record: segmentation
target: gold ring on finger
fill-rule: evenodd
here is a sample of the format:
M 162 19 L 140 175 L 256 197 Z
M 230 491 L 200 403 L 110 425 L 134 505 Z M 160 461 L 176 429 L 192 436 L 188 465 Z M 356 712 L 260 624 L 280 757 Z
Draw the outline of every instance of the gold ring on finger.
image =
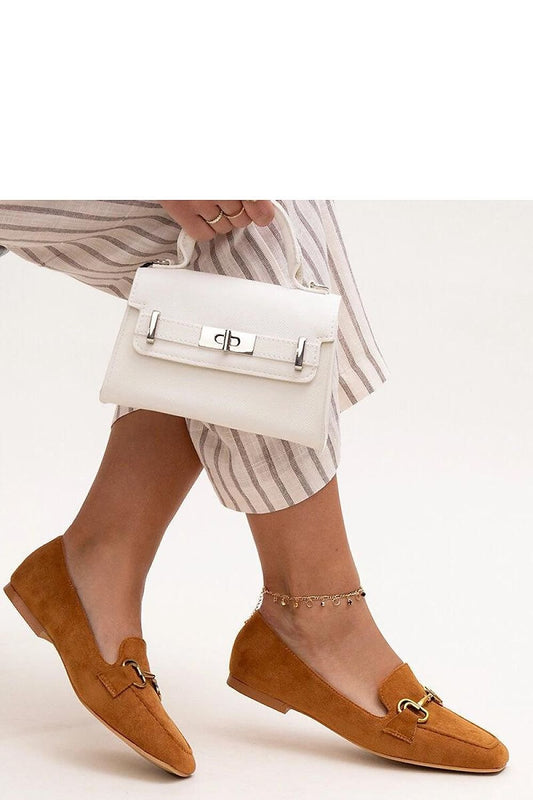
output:
M 231 215 L 224 212 L 224 216 L 228 219 L 235 219 L 245 212 L 245 208 L 244 205 L 241 205 L 241 209 L 235 214 Z
M 210 220 L 205 220 L 207 224 L 212 225 L 216 224 L 217 223 L 221 220 L 223 216 L 225 216 L 223 211 L 221 209 L 219 213 L 214 219 Z

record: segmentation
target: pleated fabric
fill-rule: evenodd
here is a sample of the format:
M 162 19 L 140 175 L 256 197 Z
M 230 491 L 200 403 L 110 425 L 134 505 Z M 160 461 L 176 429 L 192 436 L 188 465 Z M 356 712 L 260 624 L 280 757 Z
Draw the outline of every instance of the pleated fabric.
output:
M 327 444 L 320 453 L 308 446 L 186 418 L 189 434 L 220 502 L 229 509 L 251 513 L 269 513 L 303 501 L 322 488 L 334 477 L 340 462 L 340 414 L 364 398 L 386 381 L 389 371 L 369 323 L 348 258 L 331 200 L 289 200 L 281 202 L 292 220 L 302 250 L 304 281 L 315 280 L 341 295 L 338 338 Z M 139 200 L 83 201 L 0 201 L 0 256 L 2 247 L 42 267 L 59 271 L 89 285 L 126 300 L 137 268 L 153 260 L 176 258 L 176 240 L 181 228 L 156 202 Z M 250 279 L 290 285 L 280 232 L 275 223 L 263 229 L 254 225 L 197 244 L 189 268 Z M 116 406 L 111 424 L 136 408 Z

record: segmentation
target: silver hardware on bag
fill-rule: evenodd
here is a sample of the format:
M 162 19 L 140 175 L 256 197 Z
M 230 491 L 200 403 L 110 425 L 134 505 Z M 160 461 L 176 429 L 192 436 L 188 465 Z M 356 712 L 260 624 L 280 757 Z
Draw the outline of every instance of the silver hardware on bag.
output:
M 253 354 L 256 338 L 256 334 L 203 325 L 198 344 L 199 346 L 246 354 Z
M 294 365 L 296 370 L 302 370 L 303 366 L 303 357 L 305 348 L 306 338 L 304 337 L 299 337 L 297 347 L 297 351 Z
M 160 313 L 158 310 L 154 310 L 151 314 L 149 325 L 149 329 L 146 338 L 147 343 L 153 344 L 155 339 L 155 333 Z
M 321 284 L 319 284 L 313 281 L 310 281 L 308 285 L 311 289 L 319 290 L 320 291 L 325 290 L 324 293 L 329 293 L 330 290 L 328 286 Z

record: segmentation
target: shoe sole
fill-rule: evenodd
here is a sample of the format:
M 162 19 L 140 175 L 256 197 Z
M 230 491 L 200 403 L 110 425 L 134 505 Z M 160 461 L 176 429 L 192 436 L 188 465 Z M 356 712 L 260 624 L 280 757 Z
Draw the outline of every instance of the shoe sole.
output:
M 68 672 L 58 649 L 40 622 L 30 610 L 10 583 L 4 587 L 4 592 L 13 605 L 28 625 L 37 636 L 51 643 L 55 648 L 63 664 L 73 690 L 81 704 L 110 731 L 136 752 L 152 763 L 170 773 L 180 777 L 190 777 L 193 773 L 182 773 L 143 750 L 112 727 L 87 705 L 79 695 L 71 681 Z
M 334 732 L 337 733 L 334 729 L 330 728 L 315 717 L 311 715 L 293 708 L 282 701 L 249 686 L 236 678 L 230 674 L 227 680 L 227 684 L 236 691 L 273 709 L 282 713 L 286 713 L 292 709 L 307 716 L 324 725 Z M 349 740 L 347 740 L 359 748 L 382 758 L 408 764 L 430 768 L 481 774 L 496 773 L 500 772 L 504 769 L 506 765 L 498 769 L 469 769 L 458 767 L 420 762 L 382 754 L 364 747 Z

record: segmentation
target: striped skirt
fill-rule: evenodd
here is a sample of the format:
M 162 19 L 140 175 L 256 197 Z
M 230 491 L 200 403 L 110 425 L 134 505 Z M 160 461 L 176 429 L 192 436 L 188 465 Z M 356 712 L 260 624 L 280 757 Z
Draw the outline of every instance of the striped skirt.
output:
M 352 272 L 331 201 L 291 200 L 282 202 L 294 225 L 302 249 L 304 281 L 315 280 L 341 296 L 335 379 L 331 400 L 327 445 L 321 453 L 307 446 L 186 418 L 186 423 L 193 443 L 220 502 L 228 508 L 249 513 L 268 513 L 296 504 L 323 488 L 334 476 L 340 461 L 340 414 L 368 395 L 385 381 L 389 371 L 376 342 Z M 0 255 L 3 248 L 41 267 L 59 271 L 89 285 L 126 300 L 137 268 L 151 260 L 175 257 L 179 225 L 154 201 L 106 201 L 0 201 Z M 279 231 L 274 223 L 265 229 L 253 225 L 197 244 L 190 265 L 192 269 L 290 285 Z M 110 423 L 137 409 L 117 405 Z

